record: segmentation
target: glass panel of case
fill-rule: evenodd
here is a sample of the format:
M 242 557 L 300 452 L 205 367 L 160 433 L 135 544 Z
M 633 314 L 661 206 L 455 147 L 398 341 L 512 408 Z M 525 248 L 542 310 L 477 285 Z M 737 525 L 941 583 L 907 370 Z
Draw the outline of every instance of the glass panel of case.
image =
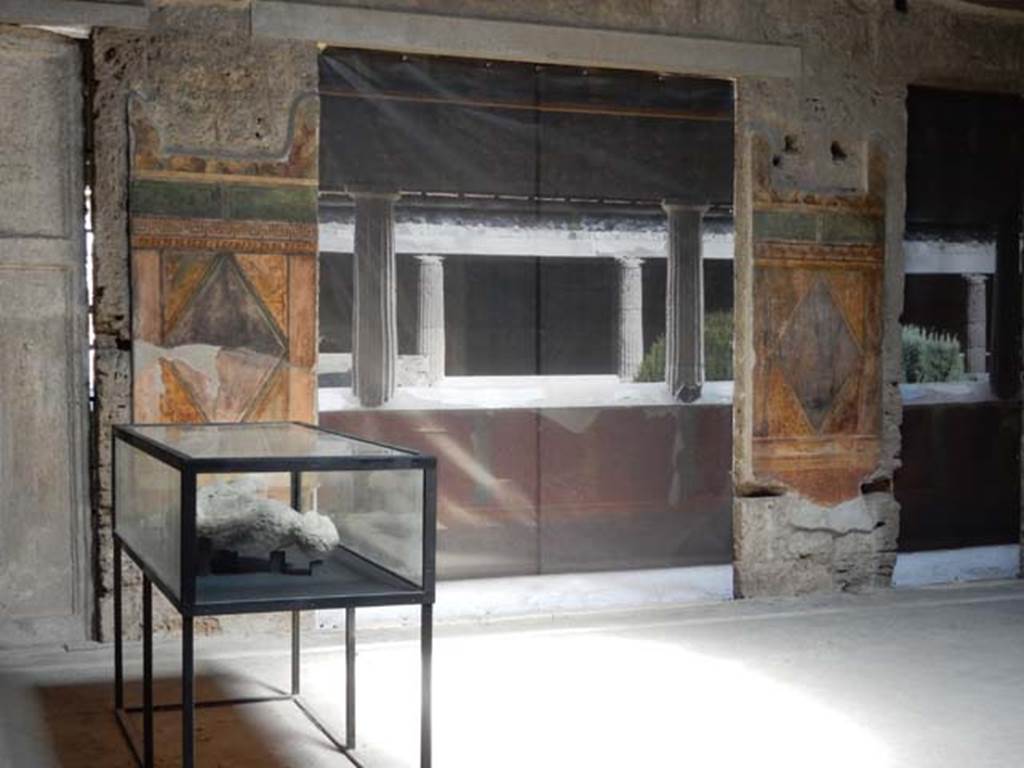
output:
M 238 601 L 378 595 L 409 591 L 423 585 L 423 471 L 417 469 L 283 473 L 200 474 L 197 478 L 196 521 L 196 603 L 206 604 Z M 298 480 L 297 491 L 293 498 L 292 483 Z
M 180 597 L 181 569 L 180 547 L 181 493 L 180 476 L 177 470 L 118 438 L 115 442 L 115 467 L 116 475 L 115 498 L 116 531 L 128 547 L 152 569 L 174 595 Z
M 263 423 L 258 424 L 204 425 L 154 425 L 134 426 L 134 431 L 145 437 L 158 442 L 190 458 L 199 459 L 228 458 L 295 458 L 312 456 L 331 457 L 356 456 L 397 456 L 410 455 L 407 451 L 328 432 L 293 423 Z
M 354 472 L 327 472 L 310 474 L 308 482 L 315 490 L 317 506 L 336 526 L 343 545 L 353 552 L 385 567 L 419 587 L 423 586 L 423 470 L 371 470 Z

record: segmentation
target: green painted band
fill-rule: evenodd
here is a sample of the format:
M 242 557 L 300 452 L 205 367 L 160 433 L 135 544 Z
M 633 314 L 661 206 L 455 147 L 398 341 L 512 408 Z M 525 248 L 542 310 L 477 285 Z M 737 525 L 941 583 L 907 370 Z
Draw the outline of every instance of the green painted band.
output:
M 231 184 L 146 180 L 134 180 L 130 185 L 129 207 L 133 214 L 172 216 L 187 218 L 245 219 L 299 222 L 317 222 L 317 189 L 309 187 L 281 186 L 250 186 Z

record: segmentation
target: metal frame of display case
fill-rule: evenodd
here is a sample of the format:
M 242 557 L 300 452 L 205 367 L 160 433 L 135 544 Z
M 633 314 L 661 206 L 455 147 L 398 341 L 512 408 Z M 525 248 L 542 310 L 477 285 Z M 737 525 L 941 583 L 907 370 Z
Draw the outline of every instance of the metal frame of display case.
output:
M 362 764 L 354 755 L 356 729 L 355 706 L 355 610 L 360 606 L 421 605 L 420 649 L 421 670 L 420 768 L 432 766 L 431 687 L 436 544 L 436 458 L 410 450 L 299 422 L 261 422 L 265 426 L 288 424 L 402 452 L 402 455 L 193 458 L 134 431 L 133 426 L 253 427 L 255 423 L 186 425 L 178 424 L 117 425 L 113 427 L 114 446 L 119 439 L 177 469 L 180 474 L 181 543 L 180 598 L 116 531 L 116 450 L 112 469 L 114 565 L 115 712 L 119 726 L 140 768 L 154 768 L 154 712 L 182 711 L 182 768 L 195 767 L 194 731 L 195 709 L 281 701 L 291 701 L 349 761 L 361 768 Z M 352 551 L 346 552 L 408 585 L 410 589 L 383 594 L 261 600 L 245 599 L 205 604 L 195 602 L 196 563 L 195 528 L 196 475 L 212 473 L 290 472 L 292 506 L 298 510 L 303 472 L 418 469 L 423 471 L 423 533 L 422 552 L 423 584 L 419 587 L 400 575 Z M 196 701 L 194 687 L 194 618 L 198 616 L 274 612 L 291 612 L 291 691 L 277 695 Z M 345 608 L 346 696 L 346 725 L 344 737 L 337 736 L 300 696 L 300 667 L 301 653 L 300 612 L 304 610 Z M 182 644 L 181 703 L 153 704 L 153 658 L 152 587 L 154 583 L 182 617 Z M 125 706 L 123 641 L 122 552 L 126 553 L 142 572 L 143 652 L 143 705 Z M 128 715 L 143 714 L 143 744 L 140 750 Z

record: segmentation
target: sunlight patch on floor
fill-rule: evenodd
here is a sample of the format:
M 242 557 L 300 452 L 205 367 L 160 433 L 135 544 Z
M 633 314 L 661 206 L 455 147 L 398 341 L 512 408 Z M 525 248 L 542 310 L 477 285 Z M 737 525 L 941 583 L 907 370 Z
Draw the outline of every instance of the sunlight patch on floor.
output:
M 534 636 L 510 635 L 444 640 L 435 654 L 435 764 L 447 768 L 535 766 L 746 766 L 798 768 L 828 764 L 834 768 L 885 768 L 893 763 L 884 745 L 857 723 L 808 692 L 771 679 L 738 662 L 687 651 L 677 645 L 617 637 L 554 634 Z M 415 765 L 418 752 L 418 647 L 410 643 L 374 648 L 359 655 L 359 748 L 357 753 L 375 768 Z M 310 687 L 341 685 L 345 672 L 336 660 L 320 659 Z

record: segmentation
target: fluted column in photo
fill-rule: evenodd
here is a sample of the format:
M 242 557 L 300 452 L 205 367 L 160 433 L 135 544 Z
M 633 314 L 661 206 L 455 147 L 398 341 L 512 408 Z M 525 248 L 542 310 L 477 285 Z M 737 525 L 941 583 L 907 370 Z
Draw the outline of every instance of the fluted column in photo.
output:
M 702 258 L 702 219 L 707 206 L 664 201 L 668 228 L 667 253 L 666 338 L 665 348 L 666 360 L 665 381 L 673 396 L 685 402 L 691 402 L 700 397 L 704 378 L 703 316 L 704 310 Z
M 986 373 L 987 304 L 986 299 L 986 276 L 982 274 L 965 274 L 964 278 L 967 284 L 967 310 L 965 366 L 967 373 L 976 374 Z
M 429 383 L 434 384 L 445 377 L 445 317 L 444 294 L 444 271 L 443 260 L 440 256 L 423 255 L 416 257 L 419 263 L 419 303 L 417 337 L 417 353 L 427 358 Z
M 353 385 L 355 394 L 364 406 L 380 406 L 394 395 L 398 362 L 397 319 L 397 277 L 394 246 L 394 204 L 398 197 L 395 193 L 372 191 L 350 191 L 355 203 L 353 339 Z
M 634 257 L 618 258 L 619 268 L 619 311 L 618 328 L 619 378 L 625 381 L 634 380 L 640 368 L 644 353 L 642 277 L 642 260 Z

